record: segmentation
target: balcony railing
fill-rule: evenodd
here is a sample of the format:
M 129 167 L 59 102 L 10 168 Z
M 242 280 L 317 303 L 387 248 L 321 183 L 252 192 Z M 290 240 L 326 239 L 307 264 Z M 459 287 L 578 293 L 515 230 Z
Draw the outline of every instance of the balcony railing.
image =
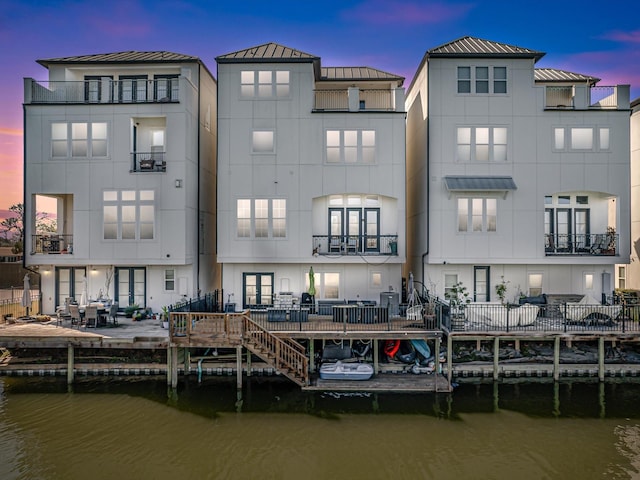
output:
M 326 255 L 398 255 L 397 244 L 397 235 L 379 235 L 375 236 L 363 235 L 313 235 L 313 254 Z
M 315 95 L 314 110 L 331 111 L 396 111 L 394 91 L 387 89 L 359 89 L 353 88 L 346 90 L 315 90 Z M 352 98 L 355 94 L 358 98 Z
M 46 81 L 38 82 L 32 79 L 25 79 L 25 104 L 96 104 L 141 103 L 177 103 L 179 99 L 179 86 L 178 79 L 157 79 L 113 80 L 104 78 L 99 80 L 71 81 Z
M 73 254 L 73 235 L 59 234 L 34 234 L 32 237 L 31 254 Z
M 165 152 L 132 152 L 132 172 L 166 172 Z
M 545 256 L 562 255 L 610 256 L 618 255 L 618 249 L 619 235 L 612 233 L 607 233 L 603 234 L 545 234 Z
M 618 109 L 629 108 L 629 105 L 622 105 L 624 102 L 619 95 L 619 89 L 627 86 L 594 86 L 590 87 L 579 85 L 571 85 L 567 86 L 545 86 L 545 108 L 550 109 Z

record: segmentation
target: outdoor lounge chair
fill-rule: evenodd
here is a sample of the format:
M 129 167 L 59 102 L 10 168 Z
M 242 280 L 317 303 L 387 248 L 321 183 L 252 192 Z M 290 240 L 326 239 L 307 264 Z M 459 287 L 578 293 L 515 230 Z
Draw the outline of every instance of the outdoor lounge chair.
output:
M 593 314 L 597 314 L 607 316 L 610 320 L 614 320 L 620 314 L 622 307 L 621 305 L 603 305 L 596 299 L 586 294 L 579 302 L 566 302 L 566 316 L 567 320 L 578 322 L 586 322 L 588 318 Z

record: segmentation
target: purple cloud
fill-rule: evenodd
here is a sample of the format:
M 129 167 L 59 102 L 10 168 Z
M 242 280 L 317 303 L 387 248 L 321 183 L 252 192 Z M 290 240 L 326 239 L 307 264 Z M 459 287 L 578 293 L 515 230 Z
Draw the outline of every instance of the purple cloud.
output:
M 640 43 L 640 30 L 637 30 L 628 32 L 622 31 L 615 31 L 609 32 L 603 35 L 602 38 L 605 39 L 627 44 L 636 44 Z
M 364 23 L 377 24 L 412 25 L 434 24 L 462 17 L 474 7 L 470 4 L 450 4 L 437 2 L 431 3 L 424 3 L 407 0 L 403 2 L 389 2 L 385 0 L 372 0 L 360 4 L 351 9 L 343 10 L 342 17 L 347 20 L 354 19 Z

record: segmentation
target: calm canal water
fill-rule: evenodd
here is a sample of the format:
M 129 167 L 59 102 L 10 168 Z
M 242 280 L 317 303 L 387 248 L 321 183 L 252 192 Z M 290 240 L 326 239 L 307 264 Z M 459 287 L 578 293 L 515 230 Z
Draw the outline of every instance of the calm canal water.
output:
M 0 479 L 95 479 L 401 479 L 507 479 L 640 478 L 640 384 L 596 384 L 460 385 L 452 395 L 348 394 L 302 393 L 295 386 L 273 379 L 250 379 L 241 404 L 236 401 L 234 378 L 181 384 L 176 394 L 168 398 L 165 381 L 127 381 L 99 380 L 77 384 L 69 393 L 63 380 L 0 378 Z

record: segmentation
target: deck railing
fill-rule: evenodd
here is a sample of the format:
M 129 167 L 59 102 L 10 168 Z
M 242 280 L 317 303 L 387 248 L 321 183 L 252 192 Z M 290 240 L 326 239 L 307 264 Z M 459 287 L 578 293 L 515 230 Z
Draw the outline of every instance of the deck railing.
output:
M 545 86 L 545 108 L 552 109 L 617 109 L 628 108 L 628 105 L 622 105 L 626 102 L 619 100 L 625 96 L 620 97 L 619 92 L 620 86 L 599 86 L 568 85 L 564 86 Z
M 618 255 L 618 249 L 619 235 L 614 233 L 604 233 L 600 234 L 545 234 L 545 256 L 562 255 L 612 256 Z
M 22 304 L 22 299 L 8 299 L 0 300 L 0 324 L 5 323 L 10 318 L 17 318 L 26 315 L 27 309 Z M 41 296 L 39 292 L 37 293 L 31 293 L 31 300 L 28 312 L 31 316 L 40 312 L 40 301 Z
M 516 332 L 549 333 L 611 332 L 615 333 L 640 332 L 640 306 L 568 303 L 551 305 L 529 305 L 485 303 L 472 303 L 454 308 L 446 307 L 441 314 L 441 325 L 445 330 L 456 333 L 493 332 Z
M 161 78 L 148 80 L 142 79 L 132 79 L 112 80 L 107 78 L 78 81 L 38 81 L 28 78 L 25 82 L 25 104 L 107 104 L 130 103 L 177 103 L 179 99 L 179 83 L 177 78 L 173 79 Z
M 73 254 L 73 235 L 63 234 L 32 234 L 31 254 Z
M 315 90 L 314 95 L 314 110 L 325 111 L 393 111 L 396 109 L 394 91 L 389 89 L 357 89 L 334 90 Z M 356 98 L 350 97 L 352 95 L 356 95 Z
M 398 255 L 398 239 L 397 235 L 379 235 L 375 236 L 363 235 L 313 235 L 313 254 L 325 255 Z
M 165 152 L 131 152 L 132 160 L 132 172 L 166 172 Z

